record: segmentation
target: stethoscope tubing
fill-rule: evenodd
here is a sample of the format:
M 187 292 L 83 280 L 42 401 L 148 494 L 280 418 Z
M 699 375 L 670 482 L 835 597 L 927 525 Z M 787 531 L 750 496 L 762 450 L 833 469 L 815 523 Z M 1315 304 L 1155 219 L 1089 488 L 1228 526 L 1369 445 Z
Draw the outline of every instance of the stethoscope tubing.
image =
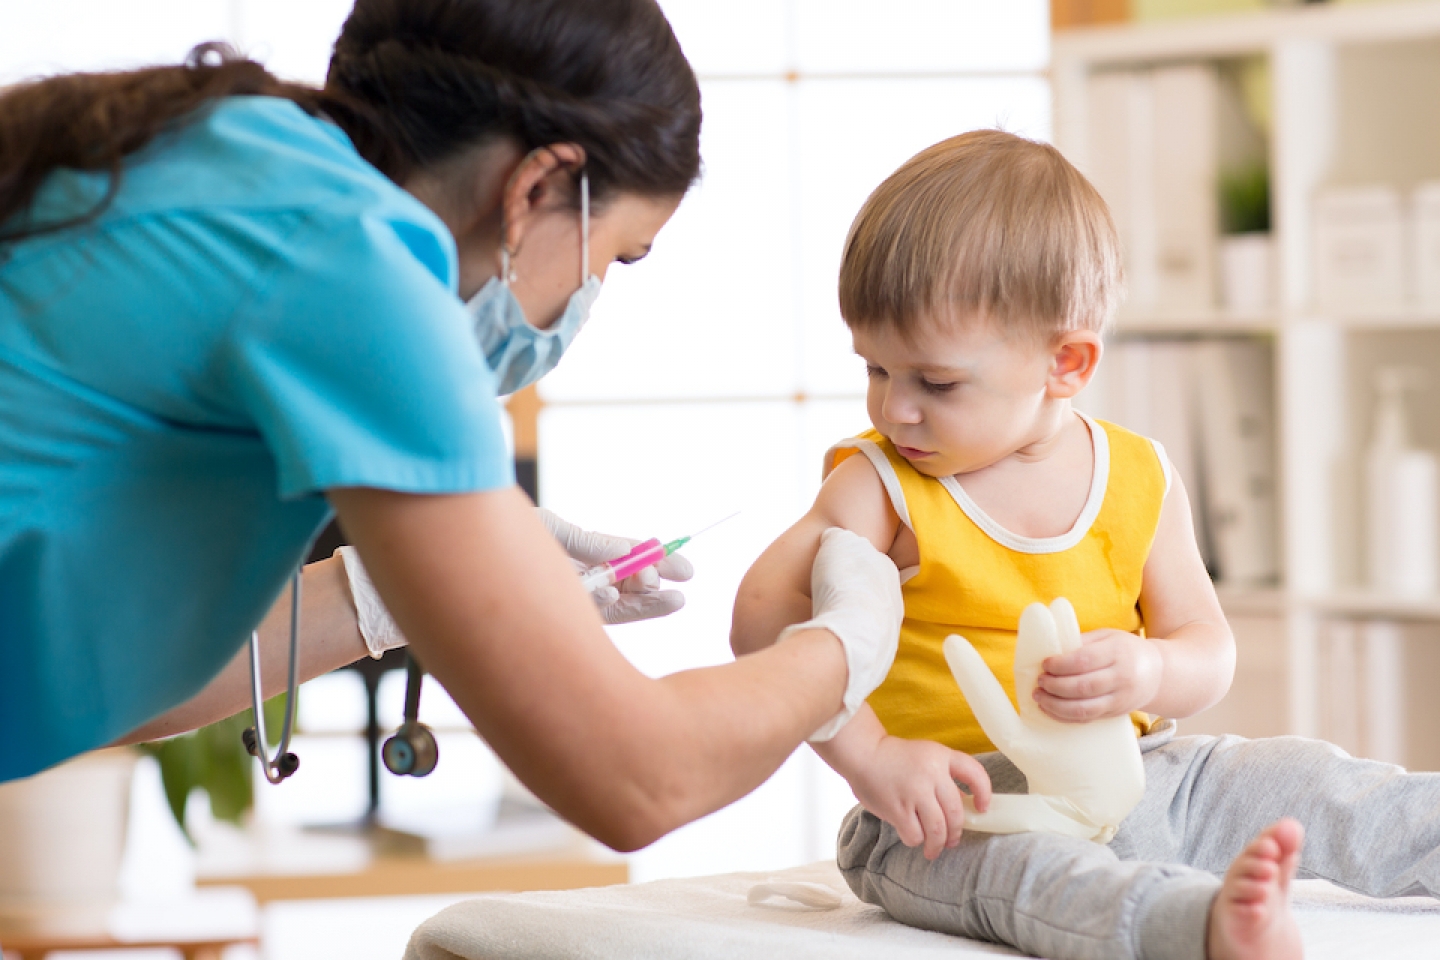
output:
M 292 580 L 288 676 L 284 718 L 281 735 L 281 740 L 273 759 L 266 756 L 267 735 L 265 728 L 258 631 L 252 631 L 250 640 L 252 695 L 256 748 L 253 752 L 261 762 L 262 771 L 268 783 L 278 784 L 293 772 L 297 763 L 292 759 L 288 760 L 296 710 L 298 679 L 298 643 L 302 573 L 297 568 Z

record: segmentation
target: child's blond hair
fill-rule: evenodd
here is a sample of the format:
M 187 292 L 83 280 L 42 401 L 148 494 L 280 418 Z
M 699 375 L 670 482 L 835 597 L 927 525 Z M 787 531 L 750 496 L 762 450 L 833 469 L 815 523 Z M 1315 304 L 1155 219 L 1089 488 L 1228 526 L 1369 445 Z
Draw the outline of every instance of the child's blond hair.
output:
M 1049 339 L 1062 332 L 1079 329 L 1103 331 L 1117 306 L 1123 286 L 1118 238 L 1107 207 L 1097 191 L 1054 147 L 996 130 L 979 130 L 942 141 L 911 158 L 874 190 L 856 217 L 846 241 L 840 273 L 839 293 L 842 316 L 851 329 L 890 328 L 908 336 L 920 322 L 985 319 L 1004 330 Z

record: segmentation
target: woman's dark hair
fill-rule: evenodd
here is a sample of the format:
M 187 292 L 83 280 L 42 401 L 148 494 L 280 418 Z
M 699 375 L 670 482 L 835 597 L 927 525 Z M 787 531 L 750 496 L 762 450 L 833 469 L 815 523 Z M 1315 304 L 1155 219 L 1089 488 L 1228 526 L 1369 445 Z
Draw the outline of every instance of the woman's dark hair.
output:
M 0 225 L 27 213 L 44 179 L 58 167 L 111 173 L 109 192 L 95 208 L 79 218 L 57 223 L 13 223 L 0 237 L 3 243 L 72 226 L 98 215 L 118 191 L 124 158 L 208 102 L 239 94 L 288 98 L 312 114 L 324 113 L 348 133 L 361 155 L 397 183 L 467 147 L 501 136 L 514 137 L 526 151 L 551 143 L 574 142 L 584 149 L 592 192 L 598 201 L 617 191 L 666 197 L 684 193 L 699 174 L 700 97 L 696 79 L 655 0 L 358 0 L 339 35 L 323 89 L 285 82 L 221 44 L 202 44 L 180 65 L 110 73 L 68 74 L 26 82 L 0 94 Z

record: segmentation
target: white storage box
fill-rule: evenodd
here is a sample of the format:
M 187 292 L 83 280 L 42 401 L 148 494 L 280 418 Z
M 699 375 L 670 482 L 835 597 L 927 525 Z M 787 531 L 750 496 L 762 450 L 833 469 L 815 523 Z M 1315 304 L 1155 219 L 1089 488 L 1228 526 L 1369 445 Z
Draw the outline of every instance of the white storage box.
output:
M 1440 313 L 1440 182 L 1430 182 L 1419 185 L 1412 194 L 1411 202 L 1412 238 L 1412 279 L 1417 308 L 1428 314 Z
M 1393 310 L 1405 304 L 1405 233 L 1400 194 L 1389 186 L 1373 186 L 1326 189 L 1315 200 L 1314 245 L 1317 305 L 1322 308 L 1352 311 Z

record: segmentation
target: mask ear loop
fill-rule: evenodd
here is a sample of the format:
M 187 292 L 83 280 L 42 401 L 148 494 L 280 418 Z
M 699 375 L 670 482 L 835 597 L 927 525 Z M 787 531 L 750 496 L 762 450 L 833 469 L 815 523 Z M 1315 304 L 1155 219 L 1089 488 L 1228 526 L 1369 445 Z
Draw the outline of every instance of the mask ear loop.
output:
M 588 174 L 582 169 L 580 176 L 580 187 L 581 209 L 580 213 L 581 229 L 581 248 L 580 281 L 582 287 L 588 280 L 590 275 L 589 263 L 590 257 L 590 192 Z M 511 253 L 503 238 L 504 228 L 502 224 L 501 265 L 501 281 L 507 286 L 517 280 L 517 275 L 512 266 Z
M 588 175 L 582 168 L 580 176 L 581 216 L 581 266 L 580 275 L 581 287 L 588 281 L 590 274 L 590 246 L 589 239 L 590 225 L 590 195 Z

